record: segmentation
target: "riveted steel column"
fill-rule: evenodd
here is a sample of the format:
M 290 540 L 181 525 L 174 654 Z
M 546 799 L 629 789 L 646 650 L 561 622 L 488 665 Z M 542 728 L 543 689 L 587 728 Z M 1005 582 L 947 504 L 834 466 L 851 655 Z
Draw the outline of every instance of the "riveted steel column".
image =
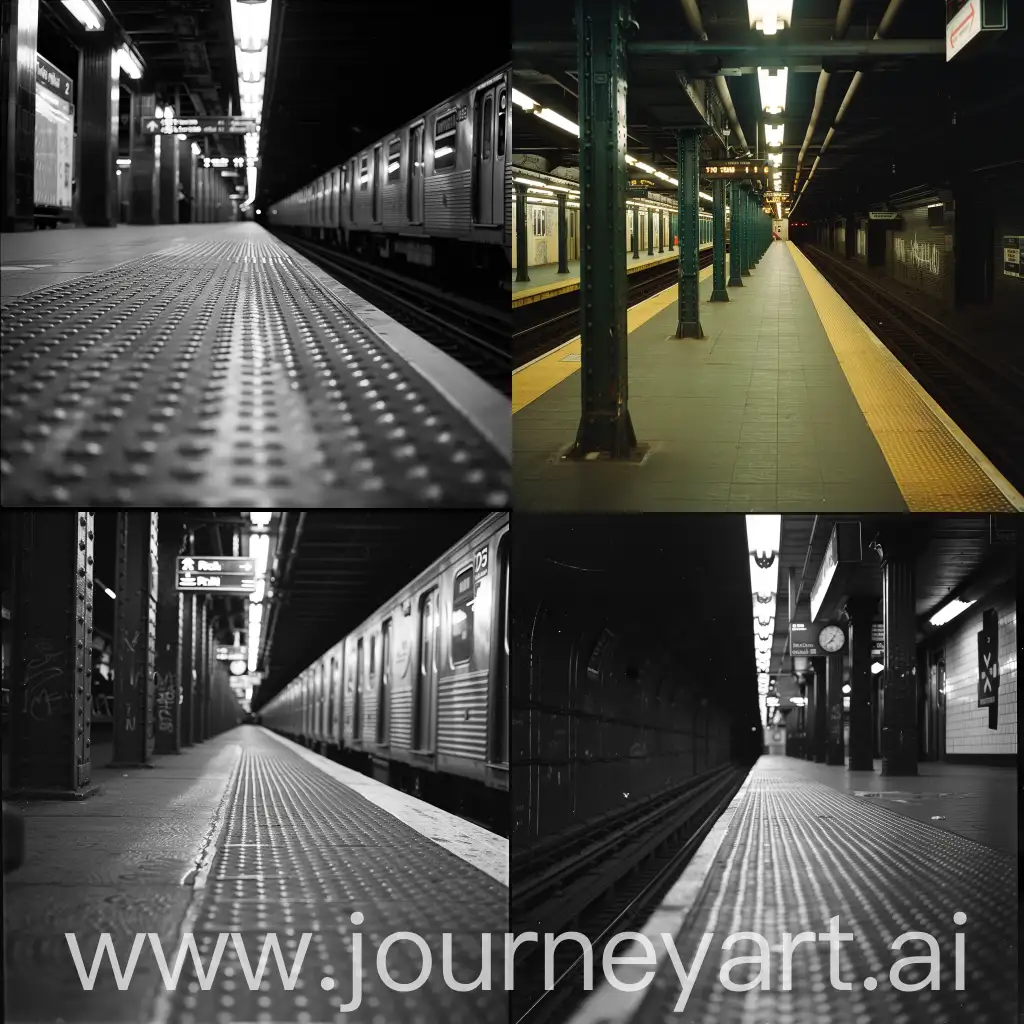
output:
M 181 752 L 180 678 L 185 594 L 178 592 L 175 585 L 177 558 L 181 550 L 181 526 L 165 515 L 159 524 L 158 539 L 159 553 L 154 683 L 155 697 L 155 752 L 161 754 Z
M 639 259 L 639 241 L 640 237 L 639 226 L 639 207 L 634 205 L 632 209 L 632 259 Z
M 527 194 L 527 185 L 517 181 L 515 185 L 516 193 L 516 282 L 529 282 L 528 263 Z
M 113 647 L 114 695 L 114 740 L 113 763 L 117 765 L 143 765 L 150 762 L 154 748 L 155 657 L 158 568 L 157 528 L 158 513 L 120 510 L 117 514 L 117 575 Z
M 14 628 L 11 681 L 10 793 L 6 795 L 29 799 L 78 799 L 97 790 L 91 783 L 91 667 L 93 628 L 93 513 L 49 510 L 41 512 L 7 513 L 16 530 Z
M 713 206 L 713 288 L 710 301 L 729 301 L 726 283 L 725 252 L 725 180 L 715 179 L 712 186 Z
M 826 763 L 830 765 L 843 765 L 845 761 L 845 751 L 843 721 L 843 674 L 845 651 L 835 654 L 830 654 L 826 659 L 826 685 L 828 708 L 826 751 Z
M 742 189 L 738 182 L 730 182 L 729 273 L 728 287 L 742 287 L 742 218 L 741 214 L 742 202 Z
M 677 194 L 680 219 L 680 240 L 677 337 L 704 338 L 699 315 L 699 132 L 695 130 L 683 130 L 678 137 L 677 179 L 679 184 Z
M 752 200 L 749 190 L 741 186 L 740 193 L 740 200 L 742 227 L 741 242 L 741 274 L 749 277 L 751 269 L 751 260 L 753 221 L 751 210 Z
M 120 68 L 112 40 L 103 33 L 98 40 L 87 34 L 80 48 L 78 73 L 77 146 L 77 178 L 76 195 L 78 220 L 82 225 L 107 227 L 117 225 L 119 218 L 118 180 L 116 173 L 119 121 L 119 84 Z
M 0 131 L 0 157 L 3 169 L 0 178 L 3 190 L 0 224 L 1 231 L 33 230 L 35 201 L 35 141 L 37 52 L 39 0 L 15 0 L 0 4 L 0 30 L 3 34 L 0 49 L 0 113 L 3 122 Z
M 131 223 L 138 225 L 156 225 L 159 221 L 159 169 L 160 135 L 144 132 L 145 123 L 155 118 L 156 98 L 154 94 L 143 94 L 133 93 L 131 105 L 131 164 L 129 172 Z
M 659 210 L 658 213 L 658 225 L 659 253 L 664 253 L 665 233 L 665 228 L 666 218 L 664 212 Z
M 207 595 L 195 595 L 195 617 L 194 621 L 195 643 L 195 668 L 193 706 L 194 723 L 193 728 L 193 741 L 199 743 L 205 739 L 203 717 L 203 711 L 205 704 L 205 693 L 208 685 L 207 658 Z
M 654 252 L 653 209 L 648 206 L 647 213 L 647 227 L 648 249 L 648 256 L 653 256 Z
M 209 621 L 207 627 L 206 650 L 207 684 L 204 694 L 204 707 L 203 711 L 204 731 L 204 739 L 210 739 L 214 734 L 212 712 L 214 691 L 220 680 L 220 669 L 227 671 L 225 663 L 217 661 L 216 656 L 215 635 L 213 623 Z
M 813 761 L 815 757 L 814 747 L 815 739 L 815 697 L 814 676 L 813 672 L 802 672 L 800 681 L 801 693 L 805 698 L 807 702 L 803 709 L 804 737 L 802 756 L 805 759 Z
M 195 156 L 192 151 L 190 142 L 184 142 L 178 148 L 178 166 L 179 182 L 185 197 L 184 203 L 179 203 L 179 223 L 189 223 L 193 220 L 194 184 Z
M 675 221 L 675 214 L 669 212 L 668 217 L 668 248 L 669 252 L 674 251 Z
M 915 554 L 909 527 L 891 528 L 872 545 L 881 558 L 885 664 L 883 679 L 884 694 L 881 745 L 883 776 L 917 775 L 918 742 L 917 729 L 916 629 L 914 595 Z
M 195 727 L 194 697 L 195 685 L 195 649 L 196 641 L 195 618 L 197 597 L 193 594 L 183 593 L 182 621 L 181 664 L 180 672 L 181 686 L 181 741 L 183 746 L 192 745 L 195 741 L 194 731 Z
M 176 135 L 163 135 L 160 142 L 159 165 L 159 219 L 161 224 L 177 224 L 179 219 L 178 198 L 179 174 L 178 161 L 178 153 L 179 141 Z
M 814 679 L 813 683 L 815 703 L 814 718 L 814 761 L 825 764 L 827 752 L 828 708 L 826 677 L 826 658 L 812 658 L 811 662 Z
M 876 615 L 878 602 L 877 598 L 859 598 L 850 600 L 846 608 L 850 623 L 849 632 L 849 648 L 851 657 L 849 735 L 849 771 L 872 771 L 872 727 L 873 723 L 872 702 L 871 652 L 872 648 L 871 631 Z
M 617 458 L 629 458 L 637 447 L 628 408 L 627 289 L 625 244 L 626 118 L 627 69 L 625 33 L 630 23 L 629 0 L 577 0 L 576 17 L 578 36 L 581 221 L 581 420 L 571 457 L 584 458 L 597 453 Z
M 559 192 L 557 196 L 558 208 L 558 274 L 568 274 L 568 234 L 566 198 L 565 192 Z

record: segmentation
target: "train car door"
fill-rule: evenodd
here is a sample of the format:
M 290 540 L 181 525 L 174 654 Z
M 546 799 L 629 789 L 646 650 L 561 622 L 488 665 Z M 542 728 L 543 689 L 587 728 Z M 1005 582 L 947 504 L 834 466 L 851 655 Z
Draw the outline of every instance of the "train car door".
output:
M 494 652 L 492 656 L 491 716 L 491 734 L 489 738 L 489 761 L 496 765 L 507 765 L 509 746 L 508 732 L 509 714 L 509 558 L 508 532 L 501 537 L 498 546 L 498 572 L 493 582 L 495 587 L 496 627 L 492 632 L 492 645 Z
M 423 220 L 423 209 L 424 165 L 423 161 L 424 135 L 424 125 L 421 123 L 410 128 L 409 143 L 409 171 L 407 177 L 407 216 L 410 224 L 421 224 Z
M 502 225 L 504 220 L 504 189 L 505 143 L 507 119 L 506 85 L 503 81 L 477 91 L 475 99 L 474 122 L 474 169 L 476 205 L 473 218 L 477 224 Z
M 431 748 L 434 701 L 437 690 L 439 621 L 440 617 L 439 592 L 438 587 L 433 587 L 420 598 L 419 648 L 413 729 L 413 750 L 428 752 Z
M 349 200 L 349 227 L 354 226 L 355 220 L 354 215 L 356 184 L 356 161 L 354 158 L 350 163 L 347 178 L 347 184 Z
M 389 727 L 391 656 L 392 618 L 387 618 L 382 625 L 381 648 L 381 668 L 378 687 L 376 735 L 376 741 L 378 745 L 388 744 L 389 738 Z
M 364 641 L 361 637 L 357 642 L 355 674 L 355 682 L 353 698 L 353 718 L 352 733 L 353 743 L 361 738 L 362 710 L 362 693 L 364 681 Z
M 382 194 L 381 181 L 382 148 L 379 144 L 374 147 L 373 154 L 372 202 L 372 215 L 374 224 L 381 222 L 381 192 Z

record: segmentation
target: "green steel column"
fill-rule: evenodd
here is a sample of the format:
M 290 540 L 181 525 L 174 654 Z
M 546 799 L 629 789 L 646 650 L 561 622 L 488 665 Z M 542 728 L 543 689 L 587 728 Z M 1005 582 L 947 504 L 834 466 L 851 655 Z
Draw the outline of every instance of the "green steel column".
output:
M 753 230 L 753 219 L 751 213 L 751 196 L 748 189 L 742 186 L 740 191 L 741 203 L 742 234 L 741 241 L 742 252 L 741 257 L 741 272 L 743 276 L 749 276 L 751 268 L 751 241 Z
M 726 283 L 725 248 L 725 181 L 717 178 L 713 183 L 713 289 L 710 301 L 729 301 Z
M 703 338 L 703 333 L 699 318 L 699 131 L 685 129 L 678 137 L 678 155 L 677 170 L 680 225 L 680 250 L 677 337 Z
M 566 196 L 565 192 L 559 192 L 557 196 L 558 208 L 558 274 L 568 274 L 568 255 L 567 251 L 568 243 Z
M 730 258 L 728 287 L 742 287 L 742 237 L 743 229 L 741 212 L 742 208 L 742 189 L 738 182 L 730 182 L 730 221 L 729 254 Z
M 648 206 L 647 213 L 647 226 L 648 256 L 653 256 L 654 252 L 653 231 L 653 209 Z
M 675 214 L 669 212 L 668 217 L 668 248 L 669 252 L 674 251 L 675 221 Z
M 626 32 L 631 23 L 629 0 L 576 0 L 576 19 L 578 39 L 581 216 L 580 221 L 581 249 L 581 417 L 576 440 L 569 457 L 584 458 L 597 453 L 616 458 L 631 458 L 637 445 L 628 409 L 627 319 L 627 280 L 625 262 L 626 105 L 627 85 Z
M 632 209 L 632 259 L 639 259 L 639 207 L 635 205 Z
M 529 282 L 528 261 L 527 196 L 527 185 L 518 182 L 515 184 L 516 190 L 516 272 L 516 282 Z
M 659 254 L 664 252 L 665 232 L 665 226 L 666 220 L 664 212 L 659 210 L 658 215 Z

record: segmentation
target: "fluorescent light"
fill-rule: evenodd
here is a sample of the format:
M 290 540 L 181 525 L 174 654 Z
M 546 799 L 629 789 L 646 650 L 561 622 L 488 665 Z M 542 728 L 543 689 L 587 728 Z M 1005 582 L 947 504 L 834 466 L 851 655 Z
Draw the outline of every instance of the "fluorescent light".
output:
M 774 125 L 764 124 L 766 146 L 769 148 L 780 148 L 783 146 L 784 132 L 784 125 Z
M 635 166 L 639 169 L 648 173 L 654 173 L 654 168 L 647 164 L 640 161 L 636 161 Z
M 529 111 L 538 106 L 536 102 L 518 90 L 513 88 L 512 93 L 512 102 L 519 106 L 523 109 Z
M 127 44 L 123 44 L 120 49 L 116 51 L 116 58 L 121 69 L 132 79 L 137 80 L 142 77 L 142 68 Z
M 91 0 L 63 0 L 63 4 L 87 31 L 98 31 L 103 29 L 105 22 L 103 16 Z
M 781 167 L 783 156 L 781 153 L 769 153 L 767 156 L 768 162 L 776 167 Z
M 272 520 L 273 516 L 273 512 L 259 511 L 251 511 L 248 515 L 253 526 L 259 529 L 266 528 Z
M 875 661 L 871 665 L 871 674 L 878 674 L 884 671 L 884 665 L 880 662 Z
M 747 0 L 750 27 L 762 32 L 767 36 L 773 35 L 789 26 L 792 21 L 792 0 Z
M 713 201 L 712 195 L 703 192 L 699 192 L 699 197 L 708 201 Z
M 747 515 L 746 520 L 746 530 L 748 538 L 748 551 L 752 554 L 757 554 L 767 560 L 769 554 L 773 557 L 778 554 L 781 534 L 781 515 Z
M 770 114 L 780 113 L 785 110 L 788 78 L 788 68 L 773 69 L 757 68 L 762 110 Z
M 131 158 L 117 158 L 116 162 L 117 166 L 122 167 L 127 167 L 131 165 Z
M 783 219 L 782 215 L 782 211 L 781 202 L 777 202 L 776 207 L 778 219 Z
M 116 600 L 116 593 L 109 588 L 104 586 L 104 590 L 105 594 L 113 600 Z
M 975 603 L 975 600 L 965 601 L 955 597 L 931 617 L 929 621 L 931 625 L 936 626 L 942 625 L 950 621 Z
M 544 108 L 535 111 L 536 115 L 542 119 L 554 125 L 575 136 L 579 137 L 579 127 L 577 123 L 562 115 L 552 110 Z
M 251 534 L 249 540 L 249 555 L 256 562 L 254 574 L 258 579 L 266 574 L 269 550 L 269 536 L 263 532 L 262 534 Z

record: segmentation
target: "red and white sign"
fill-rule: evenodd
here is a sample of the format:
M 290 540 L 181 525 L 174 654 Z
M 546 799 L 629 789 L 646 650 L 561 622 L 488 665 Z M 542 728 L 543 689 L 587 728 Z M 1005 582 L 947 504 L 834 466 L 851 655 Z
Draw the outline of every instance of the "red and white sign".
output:
M 965 45 L 981 32 L 981 21 L 980 0 L 970 0 L 948 23 L 946 27 L 946 56 L 947 62 L 963 49 Z

